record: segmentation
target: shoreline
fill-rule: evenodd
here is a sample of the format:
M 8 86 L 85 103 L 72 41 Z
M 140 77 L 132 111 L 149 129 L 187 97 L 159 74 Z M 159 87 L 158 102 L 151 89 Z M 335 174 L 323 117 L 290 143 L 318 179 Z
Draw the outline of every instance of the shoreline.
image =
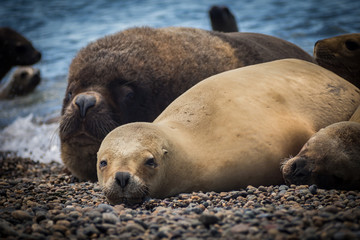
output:
M 57 162 L 43 163 L 17 157 L 13 154 L 1 152 L 0 157 L 1 176 L 0 181 L 0 239 L 171 239 L 360 239 L 360 191 L 325 190 L 305 185 L 298 186 L 290 185 L 249 187 L 235 191 L 217 193 L 213 192 L 205 192 L 183 193 L 171 198 L 159 199 L 151 199 L 143 204 L 132 207 L 121 205 L 109 205 L 102 193 L 98 184 L 89 182 L 77 182 L 65 169 L 63 165 Z

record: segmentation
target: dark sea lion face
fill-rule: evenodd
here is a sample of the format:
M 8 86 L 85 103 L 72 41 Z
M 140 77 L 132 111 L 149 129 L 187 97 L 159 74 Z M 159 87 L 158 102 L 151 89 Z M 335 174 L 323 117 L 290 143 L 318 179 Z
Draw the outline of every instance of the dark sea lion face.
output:
M 11 63 L 13 66 L 18 65 L 31 65 L 37 62 L 41 59 L 41 53 L 36 50 L 33 46 L 30 41 L 29 41 L 24 37 L 15 31 L 9 28 L 0 28 L 0 44 L 3 48 L 1 54 L 6 55 L 7 62 Z
M 131 67 L 130 63 L 122 63 L 122 55 L 106 49 L 102 51 L 98 51 L 87 48 L 79 52 L 78 56 L 74 59 L 70 67 L 68 81 L 68 85 L 63 103 L 62 114 L 60 125 L 61 153 L 64 163 L 75 176 L 83 180 L 89 180 L 96 181 L 96 154 L 103 138 L 113 129 L 118 126 L 129 122 L 138 121 L 152 121 L 155 117 L 154 112 L 158 112 L 149 106 L 151 101 L 148 87 L 144 82 L 141 86 L 136 79 L 144 76 L 137 76 Z
M 329 126 L 321 130 L 312 137 L 308 141 L 301 150 L 298 155 L 285 161 L 282 166 L 282 171 L 284 179 L 287 184 L 294 184 L 298 185 L 305 184 L 310 185 L 315 183 L 318 187 L 330 189 L 332 188 L 341 189 L 360 189 L 360 124 L 352 122 L 340 122 Z
M 332 71 L 340 76 L 344 78 L 356 86 L 360 88 L 360 33 L 350 34 L 342 35 L 318 41 L 315 45 L 314 50 L 314 57 L 317 63 L 321 66 Z
M 119 82 L 116 80 L 104 79 L 104 85 L 95 85 L 87 87 L 80 87 L 75 84 L 70 84 L 63 104 L 63 108 L 60 126 L 60 131 L 62 158 L 74 175 L 81 179 L 96 180 L 96 154 L 102 140 L 111 130 L 118 126 L 136 119 L 150 120 L 142 115 L 147 113 L 147 109 L 142 109 L 142 103 L 145 107 L 144 99 L 140 89 L 135 87 L 130 84 Z

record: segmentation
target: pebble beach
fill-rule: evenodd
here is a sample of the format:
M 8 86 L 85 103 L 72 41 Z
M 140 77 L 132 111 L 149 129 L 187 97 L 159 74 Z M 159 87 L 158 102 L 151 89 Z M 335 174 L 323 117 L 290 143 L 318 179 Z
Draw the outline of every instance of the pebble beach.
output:
M 304 185 L 299 186 L 291 185 L 248 187 L 228 192 L 201 192 L 185 193 L 165 199 L 152 199 L 142 204 L 133 206 L 119 205 L 109 205 L 102 193 L 100 186 L 96 183 L 76 181 L 66 170 L 63 165 L 57 162 L 45 163 L 37 162 L 27 158 L 21 158 L 10 152 L 0 152 L 0 239 L 7 239 L 198 239 L 360 239 L 360 191 L 320 190 L 314 185 L 310 186 Z

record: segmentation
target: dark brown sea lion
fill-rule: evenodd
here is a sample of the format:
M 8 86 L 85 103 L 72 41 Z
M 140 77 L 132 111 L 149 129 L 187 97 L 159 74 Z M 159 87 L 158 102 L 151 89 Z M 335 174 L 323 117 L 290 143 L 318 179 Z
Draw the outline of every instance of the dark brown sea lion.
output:
M 0 89 L 0 99 L 11 98 L 15 97 L 16 96 L 20 96 L 25 95 L 33 91 L 38 84 L 40 83 L 41 79 L 39 70 L 32 67 L 18 67 L 14 72 L 11 77 Z
M 113 204 L 139 202 L 148 196 L 158 198 L 170 197 L 183 192 L 202 191 L 228 191 L 246 187 L 248 185 L 276 185 L 284 183 L 279 166 L 282 159 L 299 151 L 304 143 L 318 130 L 333 123 L 349 119 L 360 102 L 359 89 L 335 74 L 315 64 L 295 59 L 285 59 L 241 68 L 221 73 L 202 81 L 184 93 L 175 100 L 151 123 L 137 122 L 123 125 L 110 132 L 103 141 L 98 152 L 98 179 L 109 202 Z
M 17 65 L 23 66 L 35 64 L 37 62 L 41 59 L 41 53 L 37 51 L 27 39 L 15 31 L 7 27 L 2 27 L 0 30 L 0 81 L 13 66 L 19 66 Z
M 238 32 L 239 30 L 234 16 L 231 12 L 228 7 L 224 6 L 212 6 L 210 10 L 209 9 L 209 13 L 212 29 L 212 30 L 216 31 L 225 32 Z
M 70 65 L 66 94 L 63 102 L 62 115 L 60 126 L 61 152 L 62 159 L 67 168 L 78 178 L 96 181 L 96 154 L 102 140 L 111 130 L 120 125 L 131 122 L 140 121 L 152 121 L 177 97 L 198 82 L 210 76 L 227 70 L 263 62 L 290 57 L 312 61 L 312 57 L 301 49 L 293 44 L 277 38 L 261 34 L 251 33 L 227 33 L 213 32 L 197 29 L 173 27 L 156 29 L 146 27 L 129 29 L 100 39 L 90 44 L 79 52 Z
M 332 71 L 350 82 L 356 86 L 360 88 L 360 33 L 352 33 L 329 38 L 321 40 L 316 43 L 314 47 L 314 56 L 315 60 L 319 65 L 324 67 Z

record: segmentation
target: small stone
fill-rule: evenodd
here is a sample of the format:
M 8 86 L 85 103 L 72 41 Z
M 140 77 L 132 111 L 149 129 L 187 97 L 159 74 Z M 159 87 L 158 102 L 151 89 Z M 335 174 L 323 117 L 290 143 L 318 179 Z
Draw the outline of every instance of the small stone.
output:
M 130 223 L 126 225 L 125 230 L 128 232 L 133 232 L 137 234 L 145 232 L 145 229 L 139 224 L 134 223 Z
M 317 193 L 317 188 L 318 190 L 317 185 L 314 185 L 314 184 L 310 186 L 309 189 L 310 193 L 314 195 Z
M 99 232 L 97 228 L 96 228 L 94 224 L 90 224 L 90 225 L 84 228 L 83 230 L 83 234 L 87 236 L 90 236 L 94 234 L 98 234 Z
M 22 221 L 31 220 L 32 218 L 32 216 L 26 211 L 20 210 L 16 210 L 11 213 L 12 217 L 14 217 L 14 218 Z
M 290 188 L 286 185 L 280 185 L 279 188 L 280 191 L 287 190 Z
M 230 232 L 233 233 L 248 233 L 249 229 L 249 224 L 245 224 L 241 223 L 236 225 L 232 227 L 231 226 Z
M 1 232 L 0 236 L 14 236 L 18 235 L 16 231 L 11 227 L 10 223 L 2 219 L 0 219 L 0 234 Z
M 115 214 L 111 213 L 104 213 L 103 212 L 102 217 L 105 223 L 109 223 L 114 224 L 118 221 L 119 221 L 119 217 L 115 216 Z
M 202 214 L 199 219 L 200 222 L 207 228 L 209 228 L 210 225 L 214 224 L 219 222 L 219 218 L 217 216 L 208 214 Z
M 106 211 L 111 212 L 115 209 L 110 205 L 106 204 L 100 204 L 99 203 L 98 208 L 102 210 L 100 211 Z
M 330 205 L 325 207 L 324 206 L 323 210 L 330 213 L 336 214 L 339 210 L 336 206 Z

